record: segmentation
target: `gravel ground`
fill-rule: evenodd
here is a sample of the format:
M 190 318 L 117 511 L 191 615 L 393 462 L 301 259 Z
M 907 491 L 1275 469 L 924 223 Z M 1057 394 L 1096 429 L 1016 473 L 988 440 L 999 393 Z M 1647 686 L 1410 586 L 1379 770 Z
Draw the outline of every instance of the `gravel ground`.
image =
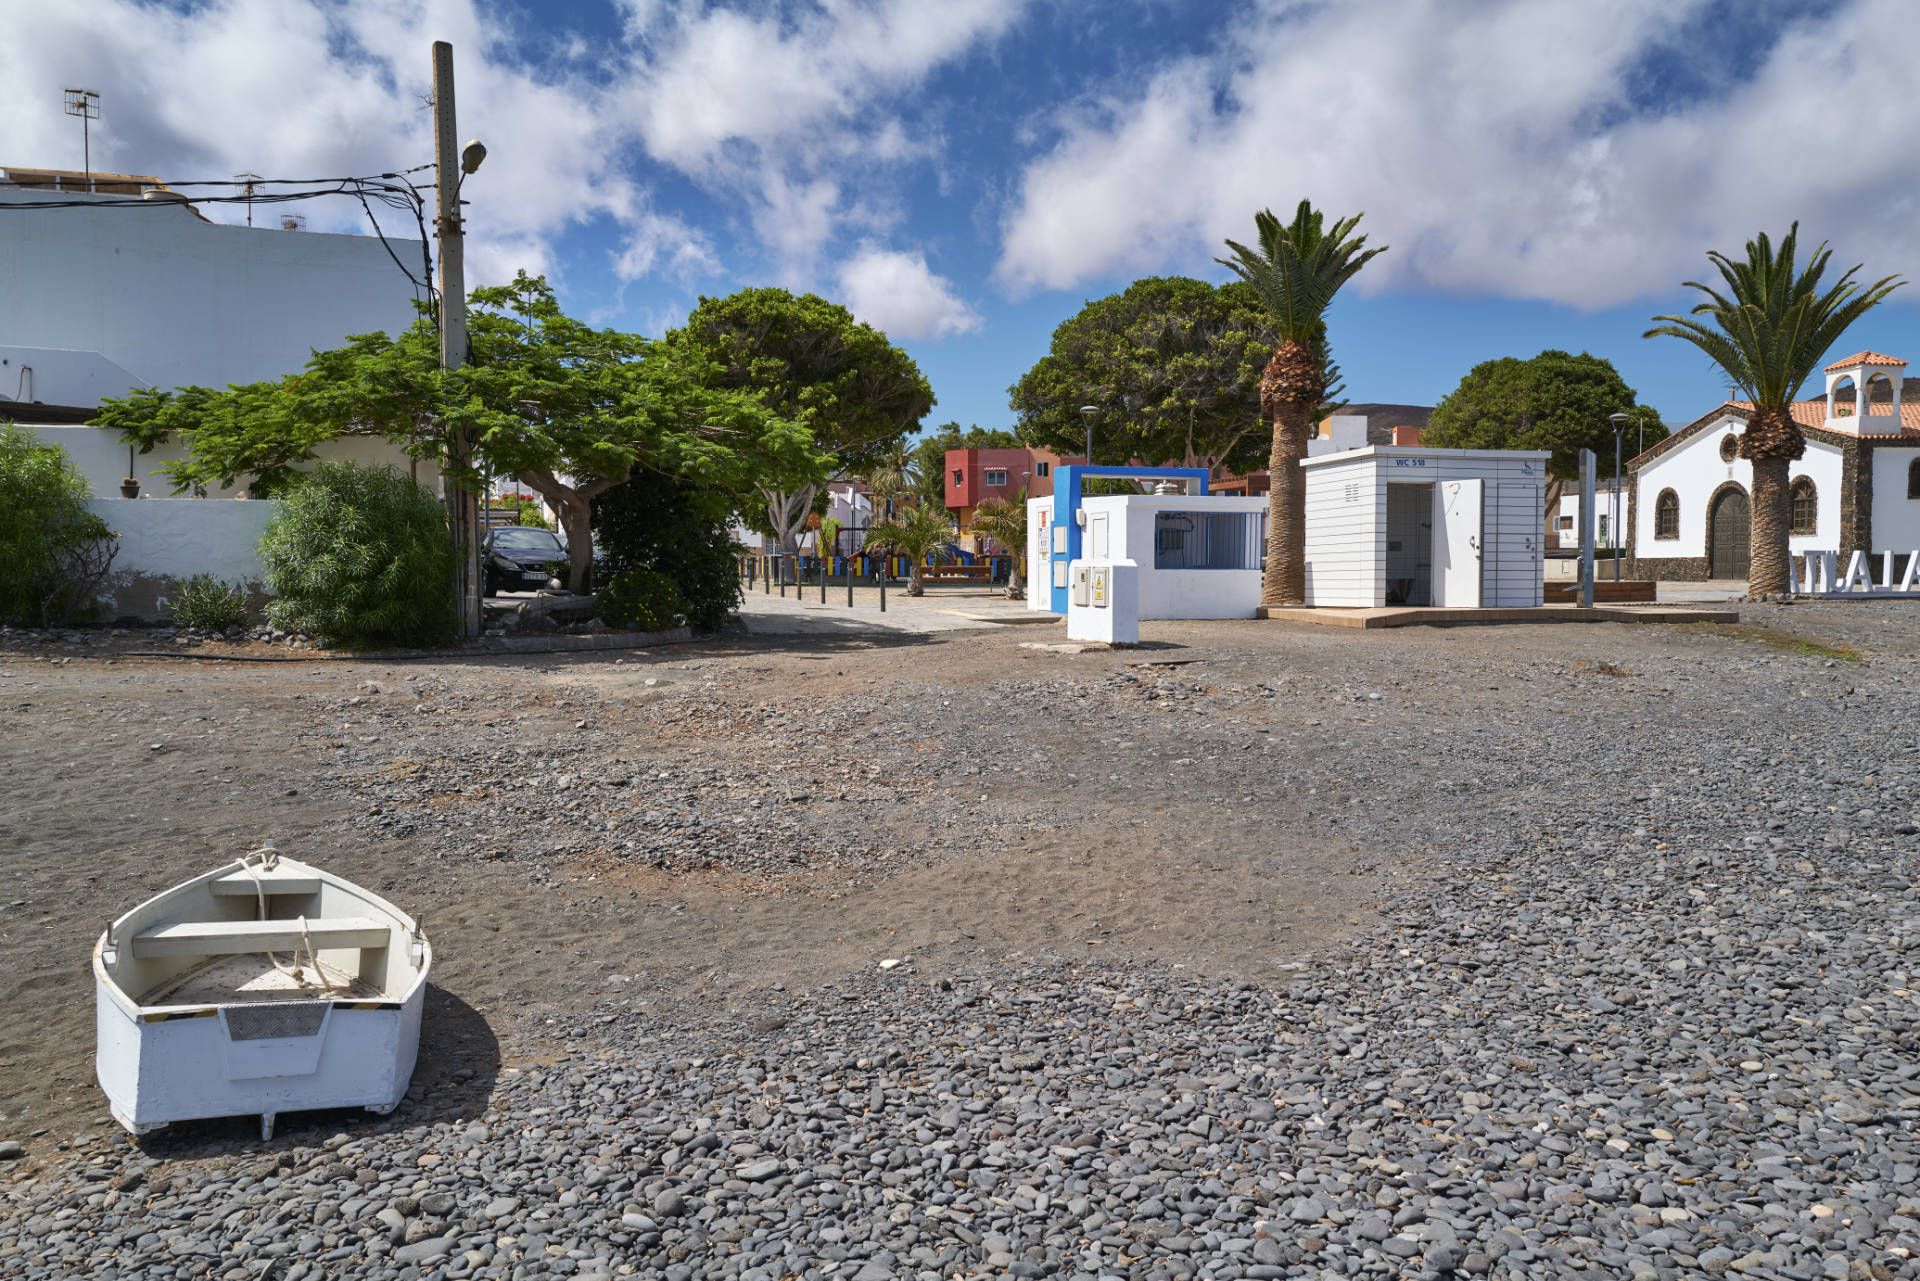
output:
M 732 642 L 616 661 L 273 668 L 107 662 L 104 647 L 33 645 L 0 656 L 8 772 L 30 795 L 0 830 L 15 899 L 0 917 L 0 953 L 40 1034 L 0 1032 L 1 1138 L 24 1148 L 0 1201 L 0 1272 L 10 1276 L 454 1276 L 879 1277 L 1920 1276 L 1920 1058 L 1915 1051 L 1920 610 L 1894 603 L 1744 607 L 1741 628 L 1542 627 L 1356 634 L 1287 624 L 1150 625 L 1138 652 L 1022 650 L 1013 629 L 892 645 Z M 98 1098 L 38 1082 L 86 1074 L 84 1009 L 56 1035 L 91 928 L 221 837 L 267 822 L 427 914 L 444 962 L 410 1102 L 396 1117 L 289 1117 L 266 1146 L 240 1121 L 183 1126 L 137 1145 L 97 1124 Z M 100 829 L 175 795 L 174 821 L 144 879 L 129 851 L 79 874 L 55 820 Z M 92 772 L 44 736 L 79 721 L 102 761 Z M 43 977 L 28 948 L 80 943 Z

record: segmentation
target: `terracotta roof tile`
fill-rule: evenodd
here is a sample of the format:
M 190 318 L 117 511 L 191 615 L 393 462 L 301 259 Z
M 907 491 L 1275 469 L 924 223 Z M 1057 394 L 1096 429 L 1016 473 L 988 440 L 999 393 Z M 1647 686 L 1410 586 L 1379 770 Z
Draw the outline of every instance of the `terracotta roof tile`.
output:
M 1864 365 L 1876 365 L 1905 367 L 1908 362 L 1899 358 L 1870 351 L 1863 351 L 1833 362 L 1824 368 L 1827 373 Z
M 1892 428 L 1891 414 L 1885 413 L 1870 414 L 1867 420 L 1868 429 L 1864 432 L 1859 429 L 1859 420 L 1851 415 L 1829 420 L 1825 399 L 1790 402 L 1790 412 L 1795 422 L 1803 428 L 1815 428 L 1848 435 L 1920 437 L 1920 403 L 1906 402 L 1901 403 L 1900 431 L 1896 432 Z M 1753 411 L 1753 402 L 1729 401 L 1728 406 L 1746 412 Z

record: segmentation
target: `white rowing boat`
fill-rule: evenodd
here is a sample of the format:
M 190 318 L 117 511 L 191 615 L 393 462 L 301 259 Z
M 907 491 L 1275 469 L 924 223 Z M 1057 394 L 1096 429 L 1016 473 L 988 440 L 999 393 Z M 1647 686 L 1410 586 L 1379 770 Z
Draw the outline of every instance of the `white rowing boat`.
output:
M 114 921 L 94 947 L 98 1078 L 118 1122 L 137 1135 L 180 1120 L 258 1113 L 267 1139 L 280 1112 L 348 1106 L 389 1113 L 404 1096 L 415 1062 L 432 948 L 417 922 L 375 894 L 319 869 L 281 857 L 270 845 L 159 894 Z

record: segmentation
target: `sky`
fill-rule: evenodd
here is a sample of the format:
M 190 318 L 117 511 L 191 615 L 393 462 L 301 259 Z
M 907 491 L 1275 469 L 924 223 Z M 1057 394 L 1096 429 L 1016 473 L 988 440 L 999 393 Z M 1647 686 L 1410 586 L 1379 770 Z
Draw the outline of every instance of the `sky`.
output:
M 1227 280 L 1225 239 L 1252 241 L 1254 212 L 1309 200 L 1389 247 L 1342 291 L 1329 322 L 1351 401 L 1434 404 L 1477 362 L 1556 347 L 1605 355 L 1668 422 L 1689 422 L 1722 400 L 1722 379 L 1689 344 L 1641 337 L 1654 315 L 1690 308 L 1712 249 L 1738 254 L 1757 231 L 1831 242 L 1837 266 L 1920 279 L 1920 100 L 1908 46 L 1914 0 L 809 0 L 721 3 L 669 0 L 0 0 L 8 40 L 0 45 L 0 164 L 80 168 L 80 123 L 62 113 L 62 88 L 85 85 L 102 95 L 91 143 L 94 167 L 181 180 L 374 174 L 431 160 L 430 43 L 454 43 L 461 135 L 486 141 L 488 160 L 467 182 L 470 284 L 545 272 L 570 310 L 599 324 L 658 335 L 700 299 L 763 284 L 822 293 L 886 332 L 917 359 L 939 399 L 927 421 L 1010 427 L 1006 388 L 1046 352 L 1051 330 L 1086 304 L 1148 274 Z M 1841 342 L 1920 360 L 1920 287 L 1908 286 Z M 307 207 L 311 230 L 368 231 L 359 205 L 341 199 Z

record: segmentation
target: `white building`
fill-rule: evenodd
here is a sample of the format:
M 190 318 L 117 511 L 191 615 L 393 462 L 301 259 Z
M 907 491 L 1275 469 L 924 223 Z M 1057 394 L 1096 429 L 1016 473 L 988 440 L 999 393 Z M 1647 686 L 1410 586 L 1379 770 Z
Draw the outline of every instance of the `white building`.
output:
M 0 169 L 0 414 L 63 449 L 94 491 L 93 508 L 119 536 L 108 617 L 164 618 L 163 598 L 177 580 L 201 572 L 253 585 L 262 574 L 254 546 L 274 504 L 172 500 L 173 483 L 158 468 L 186 454 L 176 441 L 132 461 L 140 496 L 131 502 L 120 495 L 130 465 L 128 448 L 112 430 L 84 426 L 104 400 L 143 387 L 212 386 L 274 379 L 300 371 L 315 350 L 338 347 L 349 335 L 400 331 L 414 322 L 413 287 L 388 250 L 424 279 L 421 241 L 333 234 L 212 224 L 152 177 L 93 175 L 93 191 L 73 189 L 80 175 Z M 377 437 L 345 437 L 322 444 L 317 457 L 393 465 L 432 485 L 438 470 Z M 243 484 L 204 492 L 207 500 L 248 497 Z
M 388 237 L 391 254 L 378 238 L 210 223 L 154 179 L 108 175 L 112 190 L 98 194 L 16 185 L 4 175 L 32 181 L 19 170 L 0 170 L 0 412 L 24 421 L 81 421 L 69 411 L 97 408 L 101 400 L 141 386 L 226 385 L 281 377 L 301 370 L 313 352 L 339 346 L 348 335 L 382 331 L 395 334 L 415 321 L 414 288 L 394 257 L 419 276 L 424 270 L 420 241 Z M 128 207 L 129 192 L 143 192 L 140 205 Z M 83 207 L 55 207 L 69 201 L 89 202 Z
M 1541 522 L 1548 451 L 1372 447 L 1305 459 L 1306 597 L 1308 606 L 1376 608 L 1391 605 L 1462 607 L 1529 607 L 1543 602 L 1544 540 Z
M 1826 395 L 1793 403 L 1790 411 L 1808 439 L 1804 456 L 1790 465 L 1792 520 L 1789 544 L 1792 552 L 1837 551 L 1843 564 L 1853 550 L 1865 551 L 1878 576 L 1881 550 L 1895 553 L 1894 573 L 1904 573 L 1906 554 L 1920 548 L 1920 382 L 1904 378 L 1905 360 L 1868 351 L 1838 360 L 1826 368 Z M 1629 464 L 1632 503 L 1629 524 L 1634 577 L 1673 580 L 1746 579 L 1750 563 L 1751 464 L 1737 456 L 1737 438 L 1752 410 L 1752 403 L 1729 400 L 1652 447 Z
M 1631 499 L 1628 485 L 1608 477 L 1596 481 L 1595 510 L 1596 549 L 1608 549 L 1626 541 L 1624 537 L 1616 538 L 1616 534 L 1626 528 Z M 1548 517 L 1549 547 L 1565 551 L 1579 549 L 1582 526 L 1580 519 L 1580 492 L 1578 481 L 1565 483 Z

